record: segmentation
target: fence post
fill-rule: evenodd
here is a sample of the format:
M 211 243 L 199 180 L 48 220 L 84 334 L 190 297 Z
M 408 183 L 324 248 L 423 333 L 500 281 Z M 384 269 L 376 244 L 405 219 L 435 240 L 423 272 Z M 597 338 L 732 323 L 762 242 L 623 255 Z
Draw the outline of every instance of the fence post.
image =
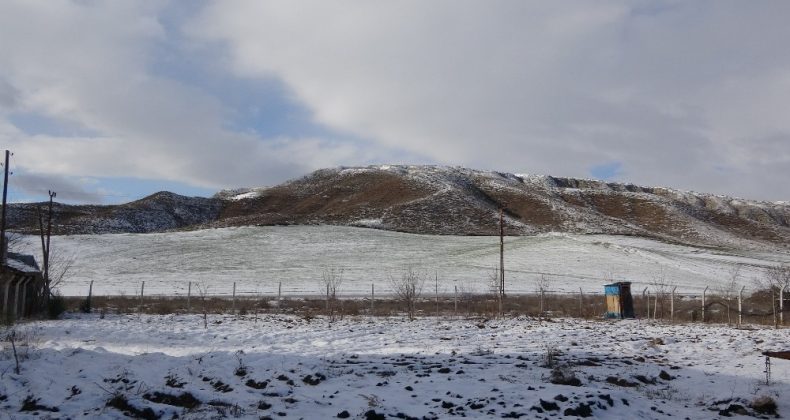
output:
M 233 282 L 232 297 L 232 313 L 234 313 L 235 315 L 236 301 L 236 282 Z
M 544 289 L 541 285 L 540 290 L 540 317 L 542 317 L 544 312 Z
M 190 313 L 191 311 L 191 281 L 189 281 L 188 284 L 187 304 L 187 312 Z
M 580 318 L 584 318 L 583 309 L 583 294 L 582 287 L 579 287 L 579 292 L 580 290 L 579 297 L 579 316 Z
M 702 323 L 705 323 L 705 307 L 706 293 L 709 287 L 707 285 L 703 291 L 702 296 L 701 316 Z
M 779 295 L 779 315 L 780 325 L 784 326 L 783 305 L 783 298 L 784 292 L 787 286 L 788 285 L 783 285 L 780 290 Z
M 282 300 L 281 299 L 281 287 L 282 283 L 280 281 L 278 284 L 278 301 Z
M 87 299 L 87 308 L 88 312 L 91 312 L 92 296 L 92 292 L 93 280 L 91 280 L 89 286 L 89 291 Z
M 740 327 L 742 323 L 742 317 L 743 311 L 742 302 L 743 292 L 745 288 L 743 285 L 738 294 L 738 326 Z
M 458 294 L 457 285 L 455 285 L 454 288 L 454 317 L 457 317 L 457 310 Z
M 771 309 L 773 309 L 774 315 L 774 328 L 779 328 L 779 323 L 776 317 L 776 291 L 772 286 L 771 291 Z
M 139 304 L 138 313 L 142 313 L 143 303 L 144 289 L 145 281 L 142 281 L 141 283 L 140 298 Z
M 649 321 L 650 317 L 650 296 L 651 298 L 650 291 L 646 288 L 645 287 L 646 295 L 646 317 Z
M 670 310 L 670 319 L 671 323 L 674 323 L 674 307 L 675 293 L 677 286 L 674 286 L 671 291 Z
M 439 315 L 439 304 L 438 285 L 438 273 L 436 273 L 435 276 L 435 298 L 436 314 L 437 319 Z
M 375 294 L 375 287 L 373 282 L 371 285 L 371 306 L 370 311 L 372 316 L 374 314 L 374 310 Z
M 657 318 L 658 302 L 659 296 L 659 292 L 657 291 L 654 299 L 653 318 L 655 321 Z

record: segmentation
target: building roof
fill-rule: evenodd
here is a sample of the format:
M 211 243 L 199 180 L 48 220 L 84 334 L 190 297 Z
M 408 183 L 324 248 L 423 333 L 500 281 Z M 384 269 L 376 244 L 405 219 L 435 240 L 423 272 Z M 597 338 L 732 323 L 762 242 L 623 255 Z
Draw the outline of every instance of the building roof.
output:
M 6 263 L 6 267 L 18 272 L 26 274 L 37 274 L 41 272 L 34 256 L 30 255 L 8 252 L 8 255 Z

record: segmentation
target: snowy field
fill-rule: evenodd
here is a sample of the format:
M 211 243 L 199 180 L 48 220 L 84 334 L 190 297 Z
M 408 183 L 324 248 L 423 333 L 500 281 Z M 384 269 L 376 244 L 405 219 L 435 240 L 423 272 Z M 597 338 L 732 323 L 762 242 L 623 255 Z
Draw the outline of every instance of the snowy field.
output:
M 232 283 L 236 282 L 238 295 L 274 295 L 282 282 L 282 293 L 288 295 L 313 295 L 321 292 L 320 280 L 325 269 L 332 267 L 343 270 L 342 296 L 366 295 L 374 282 L 377 294 L 387 294 L 390 289 L 390 276 L 398 277 L 409 265 L 434 280 L 438 276 L 440 293 L 452 293 L 456 286 L 463 291 L 486 292 L 490 273 L 498 265 L 499 237 L 427 236 L 360 228 L 321 226 L 294 226 L 290 227 L 252 227 L 217 229 L 173 233 L 54 236 L 52 248 L 75 255 L 76 261 L 60 291 L 66 296 L 86 295 L 89 282 L 94 281 L 94 293 L 100 295 L 137 294 L 144 280 L 146 294 L 185 295 L 190 282 L 208 285 L 209 294 L 228 295 L 232 293 Z M 605 279 L 628 280 L 646 286 L 662 275 L 682 292 L 698 293 L 707 285 L 715 287 L 725 283 L 733 266 L 741 265 L 739 284 L 750 286 L 754 278 L 762 276 L 765 267 L 781 262 L 790 262 L 790 253 L 756 249 L 713 250 L 673 245 L 642 238 L 620 236 L 551 234 L 538 236 L 506 238 L 507 292 L 534 292 L 536 279 L 543 273 L 548 273 L 552 290 L 601 292 Z M 36 238 L 27 238 L 29 249 L 35 249 Z
M 790 361 L 774 359 L 772 383 L 765 385 L 763 350 L 788 350 L 789 330 L 741 329 L 709 325 L 667 325 L 634 320 L 610 322 L 561 319 L 541 323 L 533 319 L 513 319 L 500 321 L 421 319 L 411 323 L 399 318 L 348 318 L 330 324 L 327 320 L 271 315 L 255 320 L 250 317 L 211 316 L 206 330 L 199 315 L 150 316 L 72 315 L 65 320 L 25 324 L 17 327 L 21 372 L 16 375 L 10 345 L 3 342 L 0 357 L 0 418 L 29 418 L 37 415 L 54 418 L 124 418 L 122 410 L 156 418 L 200 419 L 223 416 L 321 419 L 326 418 L 444 418 L 455 416 L 478 418 L 543 418 L 578 415 L 607 419 L 722 418 L 724 413 L 758 415 L 750 405 L 758 398 L 768 396 L 777 402 L 780 416 L 790 414 Z

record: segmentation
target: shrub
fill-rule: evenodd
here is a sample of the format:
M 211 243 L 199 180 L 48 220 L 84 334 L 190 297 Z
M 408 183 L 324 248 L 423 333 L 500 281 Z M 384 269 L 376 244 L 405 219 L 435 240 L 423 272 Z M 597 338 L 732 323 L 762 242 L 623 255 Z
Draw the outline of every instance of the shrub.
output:
M 83 313 L 91 313 L 92 307 L 91 302 L 91 298 L 89 297 L 80 303 L 79 310 Z
M 66 304 L 64 299 L 61 295 L 53 293 L 50 298 L 48 303 L 47 312 L 49 319 L 58 319 L 62 313 L 66 311 Z

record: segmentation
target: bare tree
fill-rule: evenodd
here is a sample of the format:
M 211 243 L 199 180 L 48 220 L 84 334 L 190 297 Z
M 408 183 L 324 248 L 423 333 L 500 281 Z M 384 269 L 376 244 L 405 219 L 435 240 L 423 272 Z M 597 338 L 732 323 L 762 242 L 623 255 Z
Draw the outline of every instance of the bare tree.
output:
M 325 268 L 322 275 L 321 284 L 324 294 L 325 292 L 326 307 L 326 311 L 330 318 L 330 321 L 334 321 L 337 307 L 337 293 L 342 282 L 343 269 L 338 269 L 333 267 L 331 268 Z
M 203 316 L 204 329 L 207 329 L 207 322 L 208 304 L 207 300 L 209 287 L 205 280 L 196 284 L 196 287 L 201 304 L 201 309 Z
M 76 261 L 76 255 L 60 251 L 56 252 L 54 250 L 50 252 L 49 261 L 49 287 L 50 291 L 56 291 L 68 275 Z
M 536 281 L 536 292 L 539 296 L 540 308 L 540 313 L 541 317 L 544 313 L 545 307 L 545 295 L 550 289 L 552 285 L 552 282 L 550 278 L 544 274 L 541 274 Z
M 476 288 L 470 283 L 460 283 L 456 285 L 454 292 L 457 300 L 458 298 L 464 306 L 467 316 L 471 315 L 472 308 L 472 304 L 477 293 Z
M 666 303 L 671 292 L 675 285 L 672 281 L 667 278 L 665 271 L 662 268 L 658 273 L 654 275 L 650 284 L 655 292 L 656 298 L 656 304 L 654 307 L 654 319 L 658 317 L 664 318 L 666 310 Z
M 755 286 L 760 290 L 777 292 L 784 286 L 790 286 L 790 264 L 780 264 L 782 265 L 773 266 L 766 269 L 765 277 L 755 279 Z
M 416 310 L 415 305 L 421 294 L 425 281 L 426 277 L 415 271 L 412 267 L 408 267 L 399 278 L 390 276 L 390 280 L 391 286 L 397 298 L 403 302 L 406 307 L 408 315 L 410 321 L 414 320 Z
M 731 308 L 733 301 L 737 295 L 740 288 L 739 282 L 741 275 L 740 273 L 741 269 L 741 265 L 734 265 L 728 272 L 725 283 L 720 287 L 718 291 L 722 298 L 727 311 L 727 320 L 729 325 L 731 322 Z
M 491 294 L 496 298 L 497 302 L 497 316 L 502 317 L 503 315 L 503 286 L 501 274 L 500 270 L 498 268 L 494 268 L 489 275 L 489 289 Z
M 787 289 L 790 284 L 790 265 L 783 263 L 783 264 L 767 268 L 766 271 L 765 277 L 756 279 L 754 281 L 755 285 L 758 290 L 770 296 L 772 309 L 774 318 L 774 325 L 778 326 L 777 311 L 777 295 L 783 288 Z M 784 295 L 779 298 L 784 300 Z

